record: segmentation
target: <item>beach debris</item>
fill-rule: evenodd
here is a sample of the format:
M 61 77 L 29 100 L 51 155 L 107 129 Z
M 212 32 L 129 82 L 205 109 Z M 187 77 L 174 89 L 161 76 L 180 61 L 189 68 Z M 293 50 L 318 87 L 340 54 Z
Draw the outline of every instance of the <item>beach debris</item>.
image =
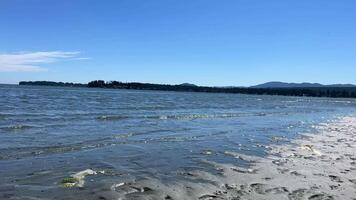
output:
M 270 138 L 272 142 L 287 141 L 288 141 L 287 137 L 285 136 L 273 136 Z
M 122 183 L 114 184 L 111 186 L 111 190 L 115 190 L 115 188 L 120 187 L 126 184 L 124 182 L 120 182 Z
M 305 145 L 303 145 L 300 147 L 301 149 L 310 151 L 315 154 L 319 156 L 322 155 L 320 151 L 316 150 L 313 145 L 307 144 Z
M 214 199 L 218 197 L 216 195 L 206 194 L 201 196 L 200 195 L 199 199 L 202 200 Z
M 69 178 L 64 178 L 61 182 L 62 186 L 65 187 L 74 187 L 79 181 L 78 179 L 71 177 L 67 177 Z
M 120 183 L 114 184 L 111 186 L 111 190 L 114 191 L 122 193 L 128 195 L 126 194 L 136 193 L 140 193 L 153 191 L 153 189 L 149 187 L 145 186 L 142 187 L 133 183 L 128 183 L 122 182 Z
M 234 152 L 229 151 L 225 151 L 224 154 L 227 155 L 232 156 L 236 158 L 241 160 L 250 162 L 254 162 L 258 160 L 258 157 L 246 155 L 241 154 Z
M 231 170 L 239 173 L 248 174 L 252 174 L 257 172 L 257 169 L 253 169 L 249 168 L 245 169 L 247 168 L 235 167 L 231 167 Z
M 278 166 L 282 166 L 286 164 L 287 162 L 287 160 L 285 159 L 275 159 L 277 160 L 272 160 L 272 163 Z
M 230 190 L 235 189 L 235 190 L 239 187 L 235 184 L 229 184 L 225 183 L 223 187 L 224 187 L 228 190 Z
M 339 176 L 333 175 L 329 175 L 330 180 L 334 182 L 342 183 L 343 182 Z
M 250 186 L 256 193 L 260 194 L 264 194 L 266 193 L 265 191 L 267 186 L 265 185 L 267 184 L 256 183 L 252 183 L 254 184 L 250 184 Z
M 211 150 L 204 150 L 202 153 L 202 154 L 207 155 L 213 155 L 214 152 Z
M 85 177 L 89 175 L 95 175 L 98 173 L 95 171 L 90 169 L 86 169 L 86 170 L 81 171 L 74 174 L 70 177 L 64 178 L 61 182 L 62 186 L 65 187 L 69 188 L 70 187 L 84 187 L 85 181 Z
M 314 194 L 309 197 L 308 196 L 308 200 L 333 200 L 334 198 L 330 195 L 328 195 L 324 193 L 319 193 L 321 194 Z

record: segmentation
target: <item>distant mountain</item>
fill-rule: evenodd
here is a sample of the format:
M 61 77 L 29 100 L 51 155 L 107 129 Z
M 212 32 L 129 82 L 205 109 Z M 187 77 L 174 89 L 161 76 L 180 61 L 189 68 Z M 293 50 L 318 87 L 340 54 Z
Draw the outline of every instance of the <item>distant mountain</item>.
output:
M 184 83 L 180 84 L 180 86 L 184 86 L 193 87 L 197 87 L 197 85 L 189 83 Z
M 325 85 L 317 83 L 306 83 L 308 82 L 301 83 L 291 83 L 279 82 L 275 81 L 273 82 L 269 82 L 253 86 L 250 87 L 253 88 L 303 88 L 328 87 L 356 87 L 356 85 L 348 84 L 339 84 Z
M 324 87 L 356 87 L 356 85 L 350 84 L 333 84 L 329 85 L 325 85 Z
M 287 88 L 304 87 L 323 87 L 323 85 L 322 84 L 314 83 L 290 83 L 280 82 L 274 81 L 276 82 L 269 82 L 253 86 L 251 87 L 254 88 Z

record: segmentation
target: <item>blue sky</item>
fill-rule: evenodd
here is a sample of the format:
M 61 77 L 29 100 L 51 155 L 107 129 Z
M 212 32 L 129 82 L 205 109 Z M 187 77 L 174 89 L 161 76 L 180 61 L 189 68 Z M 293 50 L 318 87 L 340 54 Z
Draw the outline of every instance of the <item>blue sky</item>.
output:
M 231 86 L 247 86 L 269 81 L 339 83 L 356 83 L 356 1 L 352 0 L 183 0 L 109 0 L 102 1 L 91 0 L 0 0 L 0 83 L 16 83 L 21 80 L 45 80 L 79 82 L 86 82 L 96 79 L 176 84 L 186 82 L 202 85 Z

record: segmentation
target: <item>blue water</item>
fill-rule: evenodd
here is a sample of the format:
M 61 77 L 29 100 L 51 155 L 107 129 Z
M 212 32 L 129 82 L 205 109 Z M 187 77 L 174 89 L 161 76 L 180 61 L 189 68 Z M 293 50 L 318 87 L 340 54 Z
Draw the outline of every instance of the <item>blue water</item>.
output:
M 113 181 L 141 177 L 153 177 L 172 182 L 180 178 L 178 172 L 196 169 L 210 171 L 209 167 L 201 160 L 207 160 L 244 166 L 248 164 L 225 155 L 223 151 L 231 151 L 250 155 L 265 156 L 268 152 L 267 145 L 287 142 L 305 132 L 312 132 L 312 125 L 341 116 L 356 113 L 356 99 L 342 99 L 224 94 L 122 90 L 79 88 L 69 88 L 30 86 L 0 85 L 0 199 L 39 199 L 43 198 L 64 199 L 63 192 L 74 198 L 99 199 L 88 191 L 62 188 L 58 182 L 74 173 L 87 168 L 110 171 L 111 175 L 91 183 L 98 190 L 106 190 Z

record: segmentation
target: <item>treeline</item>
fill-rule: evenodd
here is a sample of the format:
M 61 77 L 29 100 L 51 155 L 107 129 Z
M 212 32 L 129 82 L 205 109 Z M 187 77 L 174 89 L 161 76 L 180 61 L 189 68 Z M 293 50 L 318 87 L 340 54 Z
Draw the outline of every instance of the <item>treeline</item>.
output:
M 201 92 L 216 93 L 236 93 L 245 94 L 268 95 L 298 96 L 320 97 L 351 98 L 356 98 L 356 87 L 321 87 L 299 88 L 257 88 L 231 87 L 227 88 L 219 87 L 207 87 L 184 84 L 179 85 L 157 84 L 144 83 L 132 82 L 128 83 L 116 81 L 112 81 L 106 82 L 102 80 L 96 80 L 90 82 L 87 84 L 65 83 L 60 83 L 44 81 L 26 82 L 20 82 L 20 85 L 36 85 L 59 86 L 75 86 L 95 88 L 127 89 L 146 90 L 173 91 Z
M 87 87 L 87 84 L 75 83 L 65 82 L 61 82 L 45 81 L 22 81 L 18 83 L 20 84 L 18 85 L 29 85 L 46 86 L 51 86 L 68 87 Z
M 171 91 L 181 91 L 202 92 L 209 92 L 207 91 L 202 91 L 202 88 L 206 88 L 197 86 L 184 84 L 178 85 L 159 84 L 143 83 L 133 82 L 127 83 L 116 81 L 112 81 L 106 82 L 102 80 L 96 80 L 88 83 L 88 87 L 110 88 L 121 89 L 129 89 L 146 90 L 150 90 Z
M 237 93 L 246 94 L 269 95 L 299 96 L 322 97 L 335 97 L 356 98 L 356 87 L 321 87 L 299 88 L 257 88 L 231 87 L 227 88 L 219 87 L 208 87 L 184 85 L 172 85 L 160 84 L 140 83 L 134 82 L 128 83 L 113 81 L 106 82 L 102 80 L 96 80 L 88 83 L 88 87 L 109 88 L 126 89 L 149 90 L 172 91 L 184 91 L 197 92 L 220 93 Z

